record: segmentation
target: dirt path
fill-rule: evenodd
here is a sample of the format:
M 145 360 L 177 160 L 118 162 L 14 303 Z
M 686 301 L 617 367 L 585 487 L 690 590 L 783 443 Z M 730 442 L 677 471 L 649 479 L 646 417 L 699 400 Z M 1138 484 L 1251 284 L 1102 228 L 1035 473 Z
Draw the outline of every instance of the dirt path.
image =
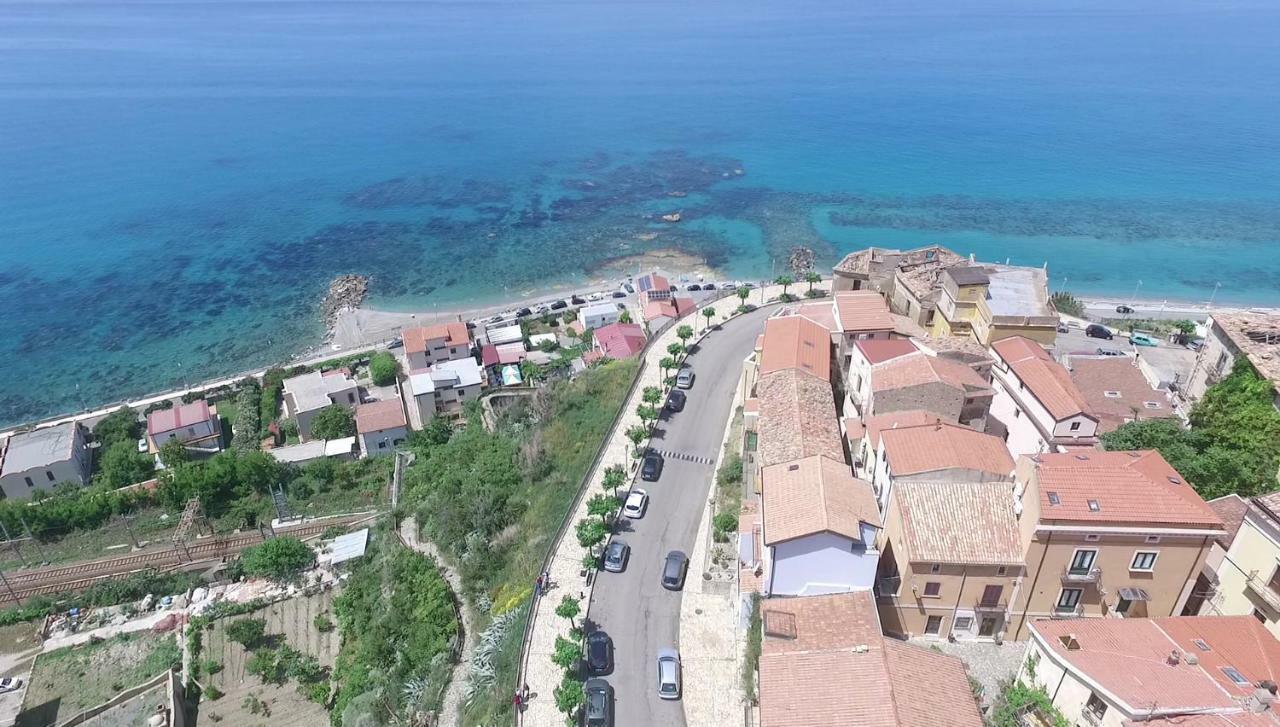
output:
M 410 548 L 434 559 L 440 572 L 460 603 L 463 621 L 462 628 L 464 639 L 458 662 L 453 669 L 448 686 L 443 698 L 439 724 L 443 727 L 453 727 L 460 723 L 463 691 L 475 646 L 475 631 L 472 625 L 476 623 L 471 606 L 463 596 L 461 577 L 442 555 L 434 543 L 419 538 L 415 519 L 409 516 L 401 524 L 400 533 L 403 540 Z

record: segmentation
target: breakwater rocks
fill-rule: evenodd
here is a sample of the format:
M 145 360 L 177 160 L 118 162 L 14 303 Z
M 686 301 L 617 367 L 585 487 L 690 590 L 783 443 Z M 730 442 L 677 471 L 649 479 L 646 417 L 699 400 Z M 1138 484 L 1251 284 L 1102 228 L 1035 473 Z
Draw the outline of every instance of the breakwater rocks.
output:
M 362 303 L 368 292 L 369 277 L 360 275 L 348 274 L 339 276 L 332 281 L 322 304 L 322 313 L 326 327 L 332 329 L 339 313 L 347 309 L 355 309 Z

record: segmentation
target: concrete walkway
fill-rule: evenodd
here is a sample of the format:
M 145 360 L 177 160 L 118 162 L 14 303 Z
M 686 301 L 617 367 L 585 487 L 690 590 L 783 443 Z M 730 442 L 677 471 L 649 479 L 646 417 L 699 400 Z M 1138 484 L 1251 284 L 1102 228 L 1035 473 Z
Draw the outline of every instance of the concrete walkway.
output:
M 461 577 L 442 555 L 434 543 L 419 538 L 419 531 L 414 517 L 407 517 L 400 524 L 400 536 L 408 548 L 432 558 L 460 604 L 463 622 L 461 626 L 464 638 L 459 659 L 453 668 L 448 686 L 444 694 L 438 725 L 442 727 L 452 727 L 459 725 L 466 680 L 474 652 L 476 640 L 474 625 L 476 621 L 470 604 L 463 596 Z
M 543 598 L 535 599 L 530 613 L 531 633 L 525 652 L 524 684 L 528 686 L 529 698 L 516 724 L 534 727 L 563 727 L 567 717 L 556 708 L 553 692 L 563 679 L 563 670 L 552 661 L 555 638 L 569 634 L 571 624 L 554 613 L 565 594 L 581 599 L 584 612 L 590 600 L 591 588 L 583 579 L 582 562 L 587 552 L 579 545 L 571 526 L 556 546 L 549 567 L 551 587 Z M 703 333 L 706 322 L 699 309 L 669 328 L 648 349 L 639 382 L 629 400 L 623 404 L 623 415 L 587 485 L 587 493 L 602 491 L 603 472 L 609 465 L 620 464 L 632 471 L 631 445 L 625 434 L 627 429 L 642 422 L 635 412 L 645 386 L 663 386 L 659 361 L 668 356 L 667 345 L 680 341 L 675 334 L 679 324 L 691 325 L 697 335 L 689 343 L 695 343 Z M 723 659 L 727 648 L 737 662 L 732 612 L 710 606 L 707 612 L 710 620 L 702 621 L 693 637 L 698 643 L 686 643 L 682 632 L 680 641 L 682 654 L 718 654 Z M 716 310 L 715 323 L 724 322 L 741 302 L 734 296 L 710 302 Z M 782 292 L 780 285 L 753 291 L 747 302 L 757 306 Z M 725 704 L 704 709 L 708 717 L 721 713 L 732 703 L 740 716 L 740 696 L 714 699 Z M 690 689 L 698 695 L 731 690 L 734 686 L 708 681 Z M 585 497 L 570 519 L 574 523 L 587 516 Z M 791 293 L 803 295 L 808 284 L 791 285 Z M 684 672 L 686 681 L 703 679 L 687 667 Z M 703 720 L 704 708 L 695 705 L 701 724 L 713 724 Z M 691 590 L 685 594 L 686 601 L 700 597 Z M 830 283 L 825 282 L 816 288 L 827 288 Z M 738 376 L 737 370 L 724 374 Z M 700 562 L 696 553 L 691 562 Z M 707 345 L 715 345 L 713 335 Z M 685 703 L 686 713 L 692 708 Z

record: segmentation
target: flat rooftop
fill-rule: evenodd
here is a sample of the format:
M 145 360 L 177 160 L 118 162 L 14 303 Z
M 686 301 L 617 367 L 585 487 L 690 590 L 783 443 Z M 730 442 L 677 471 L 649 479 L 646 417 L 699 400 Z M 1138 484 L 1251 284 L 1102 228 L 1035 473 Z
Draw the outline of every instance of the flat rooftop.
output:
M 71 421 L 57 426 L 48 427 L 14 435 L 9 439 L 7 448 L 2 455 L 3 460 L 0 464 L 0 474 L 7 474 L 23 472 L 36 468 L 46 467 L 52 464 L 65 461 L 71 458 L 77 424 Z
M 1046 319 L 1046 323 L 1056 321 L 1057 316 L 1048 299 L 1047 274 L 1042 268 L 997 265 L 988 265 L 986 269 L 990 280 L 987 304 L 995 318 Z
M 298 411 L 303 412 L 321 409 L 333 403 L 328 395 L 342 392 L 356 387 L 356 383 L 343 372 L 338 371 L 323 373 L 317 371 L 285 379 L 283 383 L 284 391 L 291 395 Z

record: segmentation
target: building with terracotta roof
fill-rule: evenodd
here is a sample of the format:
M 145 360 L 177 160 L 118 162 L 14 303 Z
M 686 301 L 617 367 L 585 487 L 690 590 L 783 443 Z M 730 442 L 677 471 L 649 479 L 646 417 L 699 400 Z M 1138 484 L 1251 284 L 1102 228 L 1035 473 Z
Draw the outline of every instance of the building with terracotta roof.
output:
M 917 337 L 912 339 L 919 349 L 949 360 L 955 361 L 970 367 L 986 381 L 991 381 L 991 371 L 994 361 L 988 349 L 971 337 Z
M 1280 721 L 1276 708 L 1276 684 L 1280 677 L 1280 643 L 1254 619 L 1246 617 L 1192 617 L 1039 621 L 1029 627 L 1030 637 L 1019 675 L 1020 681 L 1044 689 L 1054 706 L 1070 724 L 1107 726 L 1150 725 L 1154 727 L 1275 727 Z
M 1098 419 L 1097 436 L 1114 430 L 1126 422 L 1173 417 L 1175 413 L 1166 392 L 1154 388 L 1139 369 L 1137 360 L 1126 356 L 1070 356 L 1067 363 L 1072 381 L 1087 402 L 1089 411 Z
M 651 332 L 655 332 L 669 323 L 693 311 L 696 307 L 692 299 L 687 297 L 677 297 L 673 296 L 669 298 L 649 301 L 642 306 L 641 311 L 643 317 Z
M 409 433 L 407 420 L 402 402 L 398 398 L 358 405 L 355 411 L 355 420 L 361 455 L 363 457 L 381 456 L 393 453 L 395 448 L 407 441 Z
M 764 333 L 759 340 L 758 365 L 759 375 L 763 376 L 787 369 L 799 369 L 824 381 L 831 381 L 832 367 L 832 348 L 829 330 L 805 317 L 795 316 L 769 318 L 764 325 Z
M 995 393 L 989 382 L 967 365 L 918 350 L 911 340 L 886 340 L 882 341 L 858 341 L 853 348 L 845 387 L 851 409 L 846 409 L 846 414 L 857 414 L 864 417 L 897 411 L 924 410 L 935 412 L 943 419 L 982 430 Z
M 1098 417 L 1092 413 L 1088 402 L 1072 380 L 1070 373 L 1060 364 L 1052 359 L 1040 344 L 1027 338 L 1017 336 L 999 340 L 990 347 L 995 357 L 992 382 L 995 392 L 991 407 L 987 431 L 1003 437 L 1009 449 L 1015 456 L 1029 454 L 1064 451 L 1068 447 L 1093 447 L 1097 441 Z
M 464 358 L 451 361 L 442 361 L 427 369 L 412 371 L 406 378 L 402 387 L 402 394 L 412 414 L 415 426 L 424 426 L 436 416 L 445 416 L 455 420 L 461 418 L 468 402 L 479 400 L 487 379 L 485 371 L 474 358 Z
M 757 421 L 757 451 L 747 455 L 762 468 L 821 454 L 837 461 L 845 461 L 842 439 L 834 405 L 834 395 L 829 383 L 803 371 L 788 369 L 763 376 L 756 382 L 756 397 L 759 411 Z
M 1280 409 L 1280 315 L 1268 312 L 1240 311 L 1212 314 L 1206 322 L 1207 333 L 1185 389 L 1188 399 L 1195 401 L 1202 397 L 1207 389 L 1231 373 L 1236 361 L 1241 358 L 1247 359 L 1261 377 L 1271 382 L 1276 407 Z
M 1005 632 L 1010 601 L 1024 572 L 1023 549 L 1011 486 L 1002 482 L 950 483 L 905 481 L 896 484 L 885 515 L 885 525 L 880 537 L 881 560 L 876 585 L 880 615 L 886 633 L 902 637 L 920 636 L 961 640 L 994 640 Z
M 982 727 L 982 719 L 971 691 L 965 666 L 959 659 L 906 643 L 883 637 L 874 601 L 868 590 L 803 598 L 767 598 L 761 603 L 762 645 L 759 666 L 759 727 L 831 727 L 835 725 L 855 725 L 859 727 Z
M 762 474 L 761 517 L 764 552 L 759 559 L 762 563 L 763 593 L 775 595 L 805 596 L 872 588 L 880 552 L 876 549 L 876 536 L 881 524 L 878 508 L 869 484 L 854 477 L 846 463 L 820 454 L 765 467 Z M 757 560 L 753 553 L 743 560 Z
M 301 441 L 305 442 L 311 439 L 311 421 L 319 411 L 331 405 L 340 405 L 352 410 L 361 401 L 357 385 L 347 369 L 336 369 L 328 372 L 315 371 L 288 378 L 283 381 L 283 405 L 285 416 L 295 420 Z
M 674 296 L 674 291 L 668 279 L 654 271 L 644 275 L 637 279 L 635 285 L 639 302 L 642 307 L 653 301 L 671 300 Z
M 835 293 L 832 305 L 834 315 L 840 335 L 840 349 L 842 356 L 847 356 L 849 350 L 857 340 L 882 340 L 892 338 L 897 324 L 887 304 L 881 295 L 873 291 L 847 291 Z
M 1273 634 L 1280 638 L 1280 491 L 1246 500 L 1232 494 L 1208 503 L 1223 521 L 1226 534 L 1220 539 L 1197 581 L 1193 598 L 1197 602 L 1188 604 L 1187 611 L 1204 615 L 1250 616 L 1260 622 Z
M 957 424 L 945 422 L 933 414 L 933 422 L 877 429 L 879 446 L 863 459 L 861 469 L 872 483 L 882 510 L 886 508 L 895 483 L 904 480 L 936 482 L 1011 482 L 1014 469 L 1014 461 L 1000 440 L 994 437 Z M 919 421 L 920 415 L 903 412 L 904 419 Z
M 200 399 L 193 402 L 173 406 L 167 409 L 155 409 L 147 415 L 147 436 L 151 453 L 156 454 L 165 443 L 175 440 L 192 449 L 214 452 L 222 449 L 222 432 L 221 419 L 205 399 Z
M 647 339 L 641 325 L 632 323 L 614 323 L 599 328 L 595 330 L 592 343 L 593 349 L 599 352 L 602 356 L 620 360 L 633 357 L 643 350 Z
M 0 441 L 0 489 L 5 499 L 30 499 L 35 492 L 52 490 L 58 483 L 69 482 L 84 486 L 90 482 L 91 458 L 84 427 L 75 421 L 14 434 Z
M 454 360 L 471 356 L 471 336 L 464 322 L 448 322 L 429 326 L 408 329 L 404 331 L 402 337 L 409 370 L 424 369 L 439 361 Z
M 1225 534 L 1222 519 L 1156 451 L 1090 452 L 1026 455 L 1018 461 L 1014 490 L 1019 503 L 1021 529 L 1028 572 L 1013 604 L 1010 639 L 1026 638 L 1027 624 L 1036 620 L 1110 616 L 1147 617 L 1180 615 L 1215 540 Z

